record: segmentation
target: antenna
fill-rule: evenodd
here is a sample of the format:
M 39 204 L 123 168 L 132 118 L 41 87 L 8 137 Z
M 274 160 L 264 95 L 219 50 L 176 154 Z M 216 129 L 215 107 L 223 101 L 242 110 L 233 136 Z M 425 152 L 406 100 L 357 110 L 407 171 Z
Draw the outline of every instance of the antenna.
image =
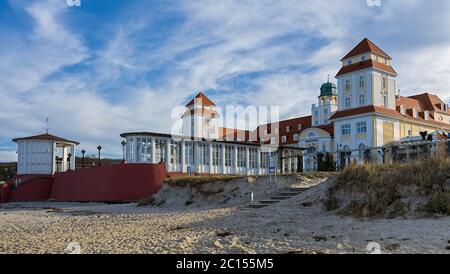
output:
M 44 128 L 46 132 L 47 135 L 49 130 L 50 129 L 49 124 L 49 119 L 47 116 L 46 121 L 46 127 L 44 127 Z

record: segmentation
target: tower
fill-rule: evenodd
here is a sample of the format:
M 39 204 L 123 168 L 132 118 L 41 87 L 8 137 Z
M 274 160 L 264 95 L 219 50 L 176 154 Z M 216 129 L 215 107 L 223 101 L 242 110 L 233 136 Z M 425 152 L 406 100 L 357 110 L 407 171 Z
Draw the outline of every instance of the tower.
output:
M 314 104 L 312 106 L 312 125 L 315 126 L 325 125 L 329 124 L 329 119 L 337 110 L 338 98 L 337 89 L 335 84 L 330 82 L 328 77 L 328 81 L 321 86 L 320 90 L 320 94 L 318 98 L 318 105 Z
M 183 115 L 183 127 L 182 131 L 184 136 L 188 136 L 196 138 L 214 139 L 218 139 L 219 129 L 219 116 L 216 110 L 216 105 L 204 94 L 200 92 L 186 105 L 187 111 Z
M 370 105 L 383 107 L 395 110 L 396 106 L 396 78 L 397 74 L 392 66 L 392 58 L 367 38 L 365 38 L 342 59 L 342 67 L 336 76 L 338 84 L 338 110 L 343 110 Z

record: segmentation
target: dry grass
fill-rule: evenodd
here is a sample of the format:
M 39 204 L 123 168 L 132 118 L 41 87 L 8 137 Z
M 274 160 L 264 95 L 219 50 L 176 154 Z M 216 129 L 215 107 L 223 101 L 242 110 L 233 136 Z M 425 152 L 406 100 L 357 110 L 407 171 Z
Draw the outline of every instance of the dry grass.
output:
M 331 187 L 324 203 L 325 207 L 329 210 L 339 209 L 339 213 L 360 217 L 377 217 L 382 216 L 390 218 L 407 215 L 409 213 L 421 213 L 427 215 L 450 215 L 450 160 L 428 159 L 420 162 L 413 162 L 402 165 L 375 165 L 353 166 L 348 167 L 338 175 L 335 185 Z
M 195 187 L 200 185 L 215 182 L 227 182 L 231 180 L 236 179 L 245 178 L 242 176 L 179 176 L 181 177 L 166 178 L 163 182 L 171 186 L 180 187 L 191 186 Z

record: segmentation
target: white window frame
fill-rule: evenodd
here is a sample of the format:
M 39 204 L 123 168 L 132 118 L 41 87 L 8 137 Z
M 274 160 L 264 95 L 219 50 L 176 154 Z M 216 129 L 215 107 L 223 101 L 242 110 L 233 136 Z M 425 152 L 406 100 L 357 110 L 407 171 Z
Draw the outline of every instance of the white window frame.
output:
M 356 124 L 357 128 L 357 132 L 358 134 L 361 133 L 367 133 L 367 123 L 364 121 L 360 122 L 357 122 Z
M 351 135 L 351 124 L 344 124 L 342 125 L 341 126 L 341 135 L 345 136 L 350 135 Z

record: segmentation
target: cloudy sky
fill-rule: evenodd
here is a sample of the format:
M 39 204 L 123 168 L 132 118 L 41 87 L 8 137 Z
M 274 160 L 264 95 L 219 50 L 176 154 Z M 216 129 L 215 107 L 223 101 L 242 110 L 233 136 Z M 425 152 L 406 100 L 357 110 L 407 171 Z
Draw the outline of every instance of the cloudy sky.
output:
M 450 95 L 450 0 L 380 0 L 381 6 L 368 5 L 366 0 L 253 0 L 194 1 L 174 0 L 143 1 L 139 0 L 81 0 L 81 7 L 70 7 L 65 0 L 7 0 L 0 3 L 0 161 L 16 160 L 16 146 L 10 138 L 38 134 L 44 131 L 46 116 L 50 119 L 50 133 L 81 141 L 81 147 L 93 154 L 98 143 L 103 145 L 105 154 L 112 157 L 121 157 L 120 132 L 140 130 L 170 132 L 172 108 L 184 104 L 199 91 L 203 91 L 219 105 L 231 104 L 248 105 L 279 105 L 281 118 L 309 114 L 311 104 L 316 101 L 320 85 L 331 75 L 333 79 L 340 66 L 339 60 L 364 37 L 368 37 L 394 58 L 394 67 L 399 74 L 398 85 L 403 95 L 429 91 L 449 102 Z

